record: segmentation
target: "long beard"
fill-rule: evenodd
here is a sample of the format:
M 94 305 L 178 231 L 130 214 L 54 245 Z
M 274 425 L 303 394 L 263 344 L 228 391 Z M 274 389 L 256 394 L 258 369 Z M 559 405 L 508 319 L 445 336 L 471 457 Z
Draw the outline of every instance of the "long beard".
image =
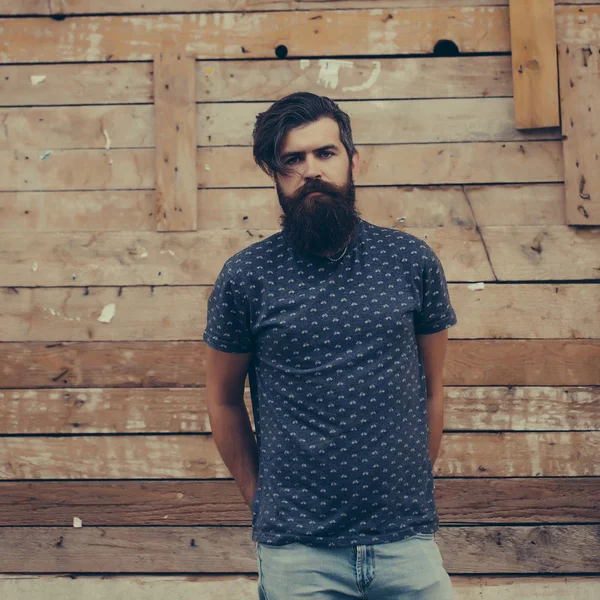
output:
M 360 219 L 360 215 L 356 208 L 355 191 L 351 170 L 349 169 L 348 184 L 341 188 L 317 179 L 308 181 L 294 196 L 285 196 L 277 183 L 277 191 L 283 212 L 279 219 L 280 225 L 293 246 L 303 251 L 323 256 L 341 251 L 350 240 Z M 308 194 L 315 191 L 320 191 L 327 195 L 307 198 Z

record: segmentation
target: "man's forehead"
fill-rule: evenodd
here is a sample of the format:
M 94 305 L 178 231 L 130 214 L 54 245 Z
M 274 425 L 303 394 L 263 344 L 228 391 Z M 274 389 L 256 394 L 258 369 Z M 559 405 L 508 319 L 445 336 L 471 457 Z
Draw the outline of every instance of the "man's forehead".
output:
M 328 118 L 324 118 L 318 121 L 306 124 L 291 130 L 283 137 L 281 148 L 281 154 L 292 152 L 300 152 L 309 151 L 330 144 L 340 146 L 339 127 L 335 120 Z

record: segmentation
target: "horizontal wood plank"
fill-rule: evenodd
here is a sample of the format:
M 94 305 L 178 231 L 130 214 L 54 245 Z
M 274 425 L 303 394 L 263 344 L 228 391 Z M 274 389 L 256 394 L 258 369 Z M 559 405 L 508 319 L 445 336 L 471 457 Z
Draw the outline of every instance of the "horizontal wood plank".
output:
M 205 385 L 206 345 L 202 342 L 61 342 L 48 344 L 37 342 L 0 343 L 0 374 L 4 388 L 26 389 L 36 387 L 49 388 L 126 387 L 185 387 Z M 444 364 L 444 383 L 450 386 L 516 385 L 531 386 L 575 386 L 600 385 L 600 340 L 501 340 L 451 340 L 448 344 L 447 357 Z
M 252 516 L 235 481 L 185 481 L 129 480 L 125 481 L 52 481 L 0 482 L 0 526 L 72 526 L 74 515 L 82 520 L 83 526 L 141 526 L 158 525 L 251 526 Z M 596 523 L 600 520 L 600 509 L 597 500 L 600 489 L 600 477 L 486 478 L 436 477 L 434 494 L 440 522 L 457 524 Z
M 207 409 L 205 388 L 118 389 L 110 388 L 67 388 L 60 389 L 0 390 L 0 434 L 24 434 L 169 433 L 207 433 L 211 431 Z M 468 387 L 444 386 L 445 403 L 448 407 L 444 420 L 445 430 L 512 431 L 542 430 L 565 431 L 600 429 L 600 389 L 595 387 Z M 249 387 L 244 390 L 244 400 L 252 425 L 254 425 Z
M 564 181 L 562 150 L 562 143 L 558 141 L 513 142 L 422 144 L 357 146 L 361 161 L 355 182 L 361 185 L 410 185 L 496 183 L 543 183 Z M 198 149 L 198 183 L 200 188 L 239 187 L 265 187 L 271 184 L 270 178 L 256 167 L 250 147 L 214 147 Z M 148 151 L 136 150 L 133 155 Z M 233 164 L 237 166 L 233 171 L 229 166 Z M 85 151 L 91 154 L 98 151 Z M 0 187 L 4 186 L 0 178 Z
M 103 600 L 108 597 L 120 600 L 126 598 L 130 600 L 163 600 L 168 597 L 180 600 L 196 600 L 200 597 L 212 600 L 255 600 L 257 596 L 257 575 L 244 575 L 190 575 L 186 576 L 138 575 L 130 577 L 125 575 L 101 576 L 73 575 L 69 577 L 49 575 L 0 575 L 0 595 L 6 600 L 46 600 L 50 597 L 65 600 L 79 600 L 85 596 L 86 600 Z M 453 588 L 462 600 L 563 600 L 590 600 L 600 594 L 600 577 L 584 576 L 499 576 L 471 576 L 452 574 L 451 579 Z
M 164 479 L 228 478 L 232 476 L 223 462 L 211 435 L 190 435 L 65 436 L 55 437 L 0 437 L 0 480 L 32 479 Z M 436 476 L 503 477 L 600 476 L 600 465 L 596 459 L 600 446 L 600 431 L 588 432 L 511 432 L 489 433 L 446 433 L 433 471 Z
M 400 186 L 380 187 L 356 186 L 356 204 L 363 219 L 380 226 L 398 229 L 456 227 L 523 225 L 545 226 L 566 224 L 564 205 L 564 184 L 489 185 L 473 185 L 429 187 Z M 59 232 L 152 231 L 154 226 L 153 214 L 156 201 L 154 190 L 128 190 L 124 191 L 0 192 L 0 232 Z M 218 239 L 223 230 L 279 229 L 278 218 L 281 212 L 274 188 L 240 189 L 202 189 L 197 193 L 198 229 L 212 231 Z M 572 269 L 590 261 L 569 259 Z M 564 228 L 565 235 L 575 235 L 580 229 Z M 562 246 L 563 253 L 576 245 L 570 241 Z
M 287 56 L 337 56 L 377 54 L 420 54 L 432 52 L 439 39 L 452 39 L 462 52 L 510 52 L 510 37 L 507 7 L 428 7 L 423 8 L 391 9 L 384 15 L 381 10 L 351 10 L 209 14 L 181 14 L 146 16 L 113 16 L 109 20 L 101 16 L 72 17 L 65 20 L 52 20 L 41 17 L 33 17 L 26 20 L 4 19 L 2 24 L 4 32 L 0 42 L 0 61 L 6 63 L 117 61 L 150 60 L 160 46 L 175 39 L 179 48 L 187 54 L 202 58 L 276 58 L 275 49 L 285 45 Z M 333 26 L 336 32 L 353 31 L 351 36 L 328 33 Z
M 514 128 L 513 103 L 512 98 L 463 98 L 459 99 L 342 101 L 339 105 L 349 116 L 352 122 L 353 138 L 356 144 L 405 144 L 416 143 L 516 141 L 521 140 L 558 140 L 562 137 L 559 129 L 520 131 Z M 25 107 L 0 109 L 0 119 L 4 126 L 0 133 L 0 151 L 14 150 L 37 151 L 75 149 L 103 149 L 110 144 L 110 148 L 153 148 L 155 143 L 156 119 L 154 106 L 109 106 L 64 107 Z M 244 103 L 216 103 L 200 104 L 190 107 L 189 123 L 184 129 L 198 131 L 197 145 L 205 147 L 218 146 L 251 146 L 253 129 L 257 114 L 267 110 L 268 104 L 248 102 Z M 156 132 L 156 138 L 163 144 L 160 132 Z M 374 122 L 373 112 L 378 114 L 378 120 Z M 431 122 L 436 122 L 436 128 L 431 128 Z
M 51 528 L 16 528 L 0 528 L 0 563 L 4 572 L 23 573 L 63 573 L 68 572 L 103 573 L 209 573 L 256 572 L 256 559 L 249 528 L 156 527 L 152 528 L 113 527 Z M 446 527 L 439 530 L 436 537 L 448 573 L 583 573 L 596 574 L 600 568 L 600 555 L 597 551 L 600 525 L 569 525 L 565 526 L 521 526 Z
M 357 146 L 361 159 L 355 183 L 361 185 L 419 185 L 509 183 L 544 183 L 564 181 L 561 141 L 548 141 L 446 143 Z M 57 150 L 49 154 L 39 151 L 0 151 L 0 191 L 23 191 L 155 189 L 155 153 L 153 149 Z M 254 162 L 251 147 L 204 147 L 197 150 L 198 188 L 250 187 L 271 187 L 272 181 Z
M 217 11 L 222 12 L 245 11 L 276 11 L 348 8 L 374 8 L 445 7 L 448 0 L 230 0 L 226 3 L 222 0 L 196 0 L 192 3 L 188 0 L 147 0 L 141 5 L 136 2 L 117 0 L 104 0 L 100 7 L 92 0 L 62 0 L 57 6 L 44 0 L 0 0 L 0 15 L 50 15 L 119 13 L 152 13 Z M 453 6 L 508 6 L 508 0 L 453 0 Z M 555 0 L 556 5 L 599 4 L 600 0 Z
M 0 326 L 4 341 L 143 341 L 202 340 L 206 324 L 207 303 L 212 286 L 153 286 L 62 288 L 0 288 L 3 300 L 3 311 L 0 315 Z M 597 317 L 600 304 L 600 286 L 592 284 L 493 284 L 481 289 L 470 289 L 468 284 L 448 284 L 450 299 L 459 321 L 448 332 L 449 339 L 500 338 L 541 339 L 560 338 L 587 339 L 600 338 L 600 321 Z M 365 314 L 373 308 L 364 308 Z
M 311 90 L 324 93 L 333 99 L 407 99 L 512 97 L 512 77 L 510 56 L 474 56 L 468 55 L 457 57 L 361 58 L 337 60 L 333 59 L 243 60 L 202 60 L 196 62 L 196 86 L 195 97 L 197 102 L 271 101 L 293 92 Z M 33 64 L 0 65 L 0 106 L 24 106 L 82 105 L 89 105 L 140 104 L 153 103 L 153 63 L 147 62 L 74 64 L 66 63 L 37 65 Z

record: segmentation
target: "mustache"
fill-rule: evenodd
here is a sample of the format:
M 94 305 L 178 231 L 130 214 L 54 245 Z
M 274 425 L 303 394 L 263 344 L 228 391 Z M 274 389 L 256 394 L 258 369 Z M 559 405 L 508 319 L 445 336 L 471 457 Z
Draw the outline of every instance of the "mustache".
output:
M 338 189 L 322 181 L 317 179 L 317 180 L 307 182 L 299 191 L 295 194 L 294 199 L 299 199 L 304 197 L 314 192 L 319 192 L 326 193 L 330 195 L 335 196 L 339 195 Z

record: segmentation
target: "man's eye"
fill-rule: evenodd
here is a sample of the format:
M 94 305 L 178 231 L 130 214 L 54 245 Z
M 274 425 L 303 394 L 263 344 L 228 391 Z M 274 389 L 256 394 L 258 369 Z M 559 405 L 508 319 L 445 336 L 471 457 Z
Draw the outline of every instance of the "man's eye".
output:
M 288 159 L 286 162 L 286 164 L 293 164 L 293 161 L 297 160 L 297 157 L 293 157 L 295 158 Z
M 326 154 L 330 156 L 333 156 L 333 153 L 328 151 L 323 151 L 321 154 L 322 156 Z

